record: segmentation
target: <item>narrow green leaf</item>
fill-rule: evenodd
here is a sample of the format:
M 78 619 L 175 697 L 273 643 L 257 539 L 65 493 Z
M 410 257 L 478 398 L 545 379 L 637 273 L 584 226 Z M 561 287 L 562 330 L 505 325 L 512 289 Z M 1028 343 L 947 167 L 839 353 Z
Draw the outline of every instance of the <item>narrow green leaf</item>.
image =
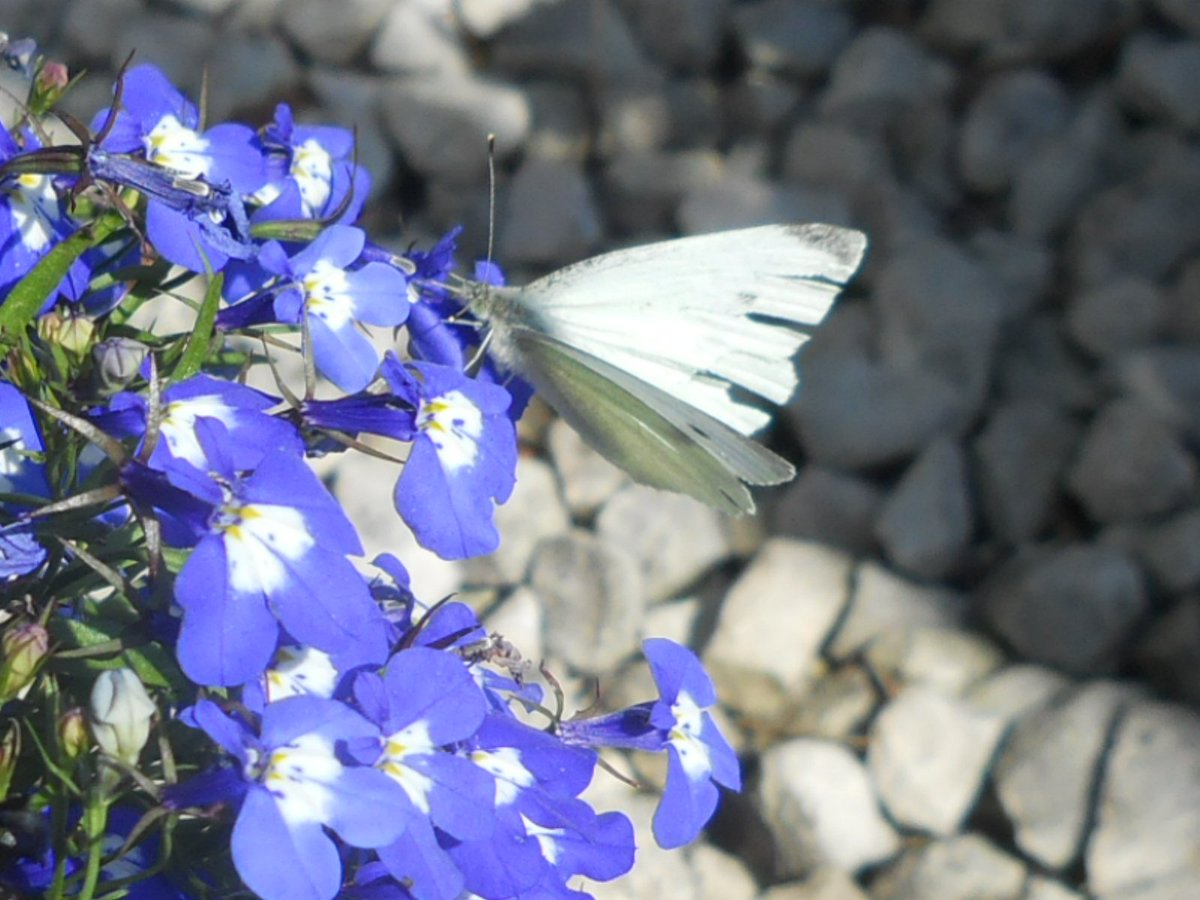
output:
M 110 213 L 83 227 L 46 254 L 29 273 L 14 286 L 0 306 L 0 332 L 20 333 L 35 319 L 40 309 L 58 287 L 71 265 L 87 250 L 104 242 L 125 224 L 117 213 Z
M 223 274 L 219 273 L 212 277 L 203 302 L 199 310 L 193 331 L 189 337 L 178 365 L 172 373 L 170 379 L 172 383 L 181 381 L 199 372 L 203 362 L 207 358 L 211 345 L 214 332 L 214 324 L 223 287 Z

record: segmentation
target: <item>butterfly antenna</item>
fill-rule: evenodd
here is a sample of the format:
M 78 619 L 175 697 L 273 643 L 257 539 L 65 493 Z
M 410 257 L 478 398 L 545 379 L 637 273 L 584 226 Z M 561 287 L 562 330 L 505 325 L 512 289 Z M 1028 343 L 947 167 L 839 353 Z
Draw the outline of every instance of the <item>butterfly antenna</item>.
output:
M 495 158 L 496 136 L 493 132 L 487 135 L 487 143 L 488 151 L 487 155 L 488 165 L 489 198 L 488 238 L 486 259 L 489 270 L 492 262 L 495 225 L 496 192 L 495 175 Z

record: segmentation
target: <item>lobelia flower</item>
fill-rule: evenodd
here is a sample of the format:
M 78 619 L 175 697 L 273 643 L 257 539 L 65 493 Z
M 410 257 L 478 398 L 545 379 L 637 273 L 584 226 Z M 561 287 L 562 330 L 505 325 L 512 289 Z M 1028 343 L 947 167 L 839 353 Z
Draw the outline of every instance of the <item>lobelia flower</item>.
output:
M 207 469 L 207 461 L 195 434 L 195 421 L 202 417 L 220 420 L 230 436 L 225 446 L 232 455 L 232 466 L 238 470 L 252 469 L 268 452 L 281 451 L 300 458 L 303 454 L 303 441 L 294 426 L 286 420 L 269 415 L 266 411 L 280 404 L 278 398 L 246 386 L 200 374 L 166 388 L 162 395 L 158 442 L 148 461 L 151 466 L 164 469 L 177 459 L 199 469 Z M 147 405 L 141 394 L 121 393 L 113 397 L 107 408 L 93 412 L 93 419 L 103 428 L 118 437 L 142 435 L 146 430 Z
M 661 698 L 603 716 L 560 722 L 559 734 L 566 743 L 577 746 L 607 746 L 669 753 L 666 787 L 652 823 L 657 844 L 667 849 L 682 846 L 694 840 L 715 811 L 719 797 L 718 784 L 735 791 L 741 789 L 740 771 L 736 755 L 706 710 L 717 702 L 714 686 L 697 657 L 688 649 L 666 639 L 656 638 L 645 640 L 643 647 Z
M 359 228 L 334 224 L 289 258 L 279 242 L 269 242 L 262 246 L 254 263 L 231 268 L 224 295 L 234 303 L 217 317 L 219 326 L 226 329 L 266 321 L 300 324 L 306 316 L 317 370 L 337 386 L 350 393 L 364 389 L 376 375 L 380 354 L 361 330 L 361 323 L 394 327 L 403 323 L 409 314 L 406 277 L 396 268 L 381 262 L 361 262 L 366 236 Z
M 597 814 L 576 796 L 591 782 L 596 756 L 592 751 L 566 745 L 555 736 L 533 728 L 507 716 L 489 715 L 472 740 L 470 758 L 494 778 L 494 814 L 496 825 L 488 839 L 452 843 L 446 850 L 465 874 L 467 890 L 484 897 L 539 896 L 574 896 L 565 888 L 569 879 L 580 876 L 603 882 L 625 873 L 632 867 L 635 849 L 632 823 L 622 813 Z
M 311 219 L 327 219 L 342 209 L 337 221 L 349 223 L 357 220 L 370 189 L 370 175 L 363 167 L 353 164 L 354 136 L 350 131 L 339 127 L 295 125 L 289 104 L 280 104 L 276 107 L 274 122 L 263 129 L 262 136 L 269 176 L 267 183 L 252 196 L 262 206 L 252 216 L 252 221 Z
M 143 64 L 130 69 L 124 76 L 120 104 L 107 135 L 89 151 L 88 166 L 93 177 L 135 187 L 147 195 L 146 234 L 161 256 L 194 272 L 223 269 L 229 258 L 248 258 L 253 252 L 243 200 L 266 182 L 267 171 L 260 144 L 252 128 L 234 123 L 221 124 L 201 133 L 198 110 L 153 65 Z M 107 111 L 99 113 L 92 122 L 92 129 L 99 132 L 108 118 Z
M 237 685 L 258 677 L 268 665 L 280 640 L 307 644 L 337 657 L 344 668 L 386 658 L 386 624 L 363 578 L 346 557 L 362 553 L 358 537 L 345 513 L 303 461 L 281 451 L 270 451 L 253 471 L 244 474 L 233 468 L 228 432 L 217 419 L 198 418 L 194 426 L 211 474 L 192 470 L 190 479 L 181 461 L 155 478 L 153 470 L 127 468 L 123 482 L 138 495 L 130 499 L 156 510 L 168 539 L 196 535 L 195 548 L 175 580 L 175 600 L 184 612 L 176 650 L 181 666 L 192 680 L 207 685 Z M 197 508 L 208 508 L 201 526 Z
M 336 896 L 342 883 L 342 862 L 337 844 L 324 829 L 329 828 L 352 847 L 370 848 L 392 843 L 404 832 L 407 798 L 398 784 L 373 766 L 346 764 L 337 751 L 342 744 L 379 738 L 379 728 L 342 702 L 310 696 L 292 696 L 266 706 L 258 733 L 242 720 L 228 715 L 209 700 L 200 700 L 192 710 L 191 720 L 238 761 L 238 771 L 219 770 L 168 796 L 168 804 L 177 808 L 222 800 L 241 801 L 231 839 L 234 865 L 247 886 L 266 900 L 322 900 Z
M 456 368 L 428 363 L 414 363 L 406 367 L 389 355 L 380 370 L 395 393 L 417 397 L 416 435 L 410 454 L 395 489 L 395 506 L 422 546 L 449 560 L 490 553 L 498 547 L 499 537 L 494 524 L 494 505 L 507 501 L 515 484 L 516 440 L 514 425 L 506 413 L 512 399 L 503 388 L 470 378 Z
M 380 859 L 394 877 L 406 884 L 416 897 L 453 899 L 460 896 L 466 879 L 439 844 L 438 831 L 446 840 L 472 840 L 488 838 L 492 830 L 493 779 L 467 758 L 445 748 L 473 736 L 486 716 L 487 704 L 480 690 L 460 659 L 451 653 L 419 646 L 395 654 L 388 662 L 383 677 L 366 672 L 355 680 L 354 694 L 359 707 L 381 728 L 381 739 L 351 749 L 360 760 L 371 762 L 403 788 L 408 801 L 404 814 L 405 830 L 398 840 L 376 849 Z

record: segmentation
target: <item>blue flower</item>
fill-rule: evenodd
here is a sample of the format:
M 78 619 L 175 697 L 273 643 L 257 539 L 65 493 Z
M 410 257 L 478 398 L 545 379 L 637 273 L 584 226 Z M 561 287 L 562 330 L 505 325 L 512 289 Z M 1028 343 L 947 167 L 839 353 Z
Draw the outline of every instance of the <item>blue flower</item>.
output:
M 30 523 L 18 521 L 0 528 L 0 584 L 17 577 L 31 573 L 40 567 L 47 557 L 47 552 L 37 540 Z
M 222 269 L 229 258 L 245 258 L 253 254 L 242 198 L 262 187 L 268 174 L 258 138 L 249 127 L 227 122 L 201 133 L 198 110 L 153 65 L 139 65 L 124 75 L 120 108 L 98 147 L 92 148 L 88 161 L 92 175 L 134 186 L 147 193 L 146 232 L 151 242 L 163 258 L 196 272 Z M 98 132 L 109 116 L 103 111 L 91 123 Z M 136 155 L 137 161 L 122 161 L 118 154 Z
M 49 498 L 51 494 L 43 464 L 31 455 L 43 453 L 45 448 L 40 431 L 25 397 L 19 389 L 8 381 L 0 379 L 0 494 L 26 494 L 32 497 Z
M 226 297 L 237 302 L 222 314 L 221 327 L 227 328 L 263 321 L 263 299 L 273 295 L 273 320 L 297 325 L 307 316 L 313 354 L 318 370 L 341 389 L 351 392 L 362 390 L 374 378 L 379 364 L 379 353 L 360 329 L 360 323 L 394 327 L 403 323 L 409 314 L 406 277 L 396 268 L 380 262 L 361 263 L 366 234 L 352 226 L 333 225 L 290 258 L 276 241 L 264 245 L 253 267 L 246 267 L 227 283 Z M 249 302 L 254 310 L 254 317 L 248 317 L 238 308 Z
M 362 553 L 358 537 L 344 512 L 304 462 L 282 452 L 269 453 L 252 473 L 243 476 L 226 467 L 218 471 L 221 497 L 208 520 L 208 528 L 176 579 L 175 598 L 184 613 L 177 649 L 180 664 L 192 680 L 207 685 L 237 685 L 260 676 L 272 658 L 283 630 L 291 640 L 339 657 L 342 666 L 381 661 L 386 655 L 386 625 L 365 581 L 346 557 Z M 227 433 L 217 420 L 201 418 L 195 426 L 211 466 L 215 456 L 214 446 L 227 440 Z
M 657 843 L 664 848 L 675 848 L 692 842 L 714 813 L 719 797 L 718 784 L 732 790 L 741 790 L 741 775 L 736 755 L 706 710 L 716 703 L 715 688 L 699 660 L 690 650 L 666 639 L 655 638 L 644 641 L 643 648 L 660 693 L 660 700 L 638 704 L 606 715 L 559 722 L 558 734 L 566 744 L 579 747 L 611 747 L 668 753 L 668 774 L 664 792 L 652 824 Z
M 268 900 L 322 900 L 336 896 L 342 884 L 342 862 L 336 842 L 324 831 L 328 827 L 350 846 L 369 848 L 390 844 L 402 834 L 405 822 L 399 814 L 407 800 L 402 789 L 389 777 L 371 766 L 345 764 L 337 749 L 347 742 L 378 739 L 378 728 L 344 703 L 310 696 L 294 696 L 271 704 L 264 710 L 259 735 L 240 720 L 226 715 L 212 701 L 198 701 L 191 719 L 238 761 L 240 780 L 217 776 L 205 783 L 235 796 L 222 798 L 216 789 L 207 801 L 240 797 L 241 803 L 232 836 L 232 857 L 239 875 L 250 889 Z M 199 798 L 196 791 L 174 797 L 174 803 L 195 803 Z
M 267 155 L 269 181 L 254 194 L 254 200 L 263 206 L 253 216 L 253 221 L 308 219 L 327 219 L 340 209 L 339 222 L 351 223 L 357 219 L 370 189 L 370 175 L 364 168 L 353 164 L 354 138 L 350 131 L 339 127 L 295 125 L 290 106 L 280 103 L 276 108 L 274 122 L 263 130 L 263 142 Z
M 410 390 L 420 398 L 417 416 L 418 434 L 395 490 L 396 508 L 422 545 L 449 560 L 490 553 L 498 547 L 499 537 L 494 525 L 494 505 L 508 500 L 515 483 L 516 447 L 515 428 L 506 414 L 511 399 L 505 389 L 469 378 L 456 368 L 428 363 L 414 363 L 409 370 L 390 358 L 384 362 L 383 373 L 397 394 Z

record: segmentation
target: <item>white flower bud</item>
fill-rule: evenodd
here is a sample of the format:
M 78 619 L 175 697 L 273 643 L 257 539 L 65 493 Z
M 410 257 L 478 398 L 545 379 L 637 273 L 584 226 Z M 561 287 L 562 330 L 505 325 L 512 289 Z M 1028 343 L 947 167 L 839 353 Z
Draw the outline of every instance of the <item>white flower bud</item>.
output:
M 104 752 L 132 766 L 136 764 L 139 753 L 148 738 L 151 719 L 158 711 L 136 674 L 131 669 L 105 670 L 98 676 L 92 691 L 89 704 L 90 722 L 95 739 Z

